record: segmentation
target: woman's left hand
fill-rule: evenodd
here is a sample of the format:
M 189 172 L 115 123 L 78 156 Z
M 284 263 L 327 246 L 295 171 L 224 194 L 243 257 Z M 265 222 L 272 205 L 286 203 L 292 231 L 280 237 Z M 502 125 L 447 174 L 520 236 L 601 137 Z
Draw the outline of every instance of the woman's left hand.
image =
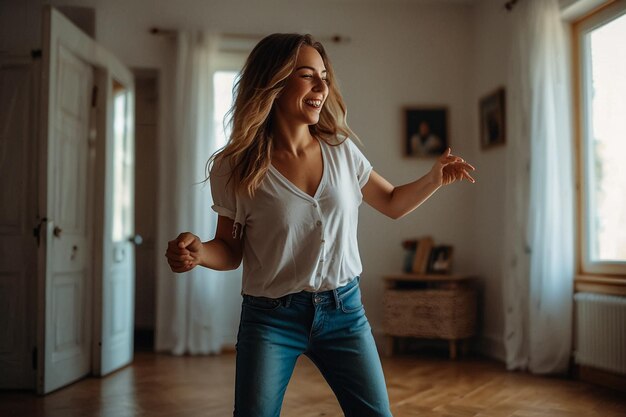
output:
M 444 185 L 448 185 L 456 181 L 461 181 L 465 179 L 475 184 L 474 178 L 469 173 L 469 171 L 475 171 L 474 167 L 468 163 L 463 158 L 451 154 L 451 148 L 448 147 L 444 153 L 444 154 L 439 157 L 431 169 L 428 175 L 431 177 L 431 181 L 438 187 Z

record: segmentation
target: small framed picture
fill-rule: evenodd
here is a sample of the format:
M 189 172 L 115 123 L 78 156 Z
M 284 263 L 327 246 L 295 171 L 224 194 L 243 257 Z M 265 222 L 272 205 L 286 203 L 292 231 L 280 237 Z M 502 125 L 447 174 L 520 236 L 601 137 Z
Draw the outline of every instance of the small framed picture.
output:
M 506 123 L 505 88 L 498 88 L 497 90 L 487 95 L 480 99 L 479 107 L 480 117 L 480 134 L 481 148 L 485 149 L 504 144 L 506 139 Z
M 448 110 L 444 107 L 425 107 L 421 108 L 405 108 L 405 136 L 404 141 L 405 155 L 411 157 L 435 157 L 439 156 L 444 152 L 448 145 Z
M 439 245 L 432 248 L 428 265 L 427 273 L 437 273 L 446 274 L 451 272 L 452 260 L 453 247 L 449 245 Z

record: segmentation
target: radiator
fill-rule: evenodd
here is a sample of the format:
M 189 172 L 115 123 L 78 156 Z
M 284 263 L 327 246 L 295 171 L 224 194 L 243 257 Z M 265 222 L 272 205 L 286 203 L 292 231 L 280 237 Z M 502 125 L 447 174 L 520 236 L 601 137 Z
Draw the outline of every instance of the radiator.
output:
M 575 360 L 577 364 L 622 374 L 626 374 L 626 297 L 585 293 L 577 293 L 574 297 L 576 308 L 576 343 Z

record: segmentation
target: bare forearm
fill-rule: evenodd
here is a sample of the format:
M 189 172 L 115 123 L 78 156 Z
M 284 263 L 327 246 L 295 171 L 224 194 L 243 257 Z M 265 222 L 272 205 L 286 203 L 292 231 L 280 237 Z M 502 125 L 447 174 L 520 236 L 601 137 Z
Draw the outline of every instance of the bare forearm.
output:
M 215 239 L 202 243 L 202 252 L 200 265 L 201 265 L 210 269 L 222 271 L 231 270 L 238 268 L 241 262 L 241 255 L 238 255 L 226 242 L 216 237 Z
M 413 211 L 431 196 L 441 186 L 432 182 L 430 175 L 426 174 L 416 181 L 399 186 L 395 186 L 391 194 L 389 205 L 390 209 L 389 216 L 395 219 L 400 218 Z
M 380 212 L 394 219 L 400 218 L 413 211 L 425 201 L 443 185 L 447 185 L 465 179 L 473 183 L 475 181 L 467 171 L 476 169 L 459 157 L 452 155 L 449 147 L 444 154 L 437 160 L 429 172 L 417 180 L 404 185 L 395 187 L 376 172 L 372 171 L 366 185 L 362 188 L 363 198 L 368 204 Z

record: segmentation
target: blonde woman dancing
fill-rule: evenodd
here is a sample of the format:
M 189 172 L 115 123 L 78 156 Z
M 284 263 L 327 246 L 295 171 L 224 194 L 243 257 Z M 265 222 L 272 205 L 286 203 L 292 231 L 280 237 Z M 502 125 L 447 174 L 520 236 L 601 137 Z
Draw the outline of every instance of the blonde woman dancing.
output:
M 383 371 L 361 300 L 359 282 L 362 269 L 357 242 L 358 210 L 362 200 L 383 214 L 395 219 L 410 213 L 443 186 L 463 179 L 474 182 L 469 173 L 473 167 L 448 149 L 436 161 L 430 171 L 416 181 L 395 187 L 377 173 L 353 141 L 357 137 L 346 124 L 346 107 L 336 84 L 332 66 L 321 44 L 308 35 L 290 34 L 273 34 L 260 41 L 250 54 L 237 82 L 235 103 L 231 112 L 233 130 L 227 146 L 211 158 L 209 178 L 218 222 L 215 239 L 205 242 L 187 231 L 168 243 L 166 255 L 173 272 L 186 272 L 198 266 L 219 270 L 236 269 L 243 260 L 242 307 L 237 346 L 234 417 L 279 417 L 285 391 L 298 357 L 303 353 L 315 363 L 334 392 L 347 417 L 386 417 L 391 415 Z

